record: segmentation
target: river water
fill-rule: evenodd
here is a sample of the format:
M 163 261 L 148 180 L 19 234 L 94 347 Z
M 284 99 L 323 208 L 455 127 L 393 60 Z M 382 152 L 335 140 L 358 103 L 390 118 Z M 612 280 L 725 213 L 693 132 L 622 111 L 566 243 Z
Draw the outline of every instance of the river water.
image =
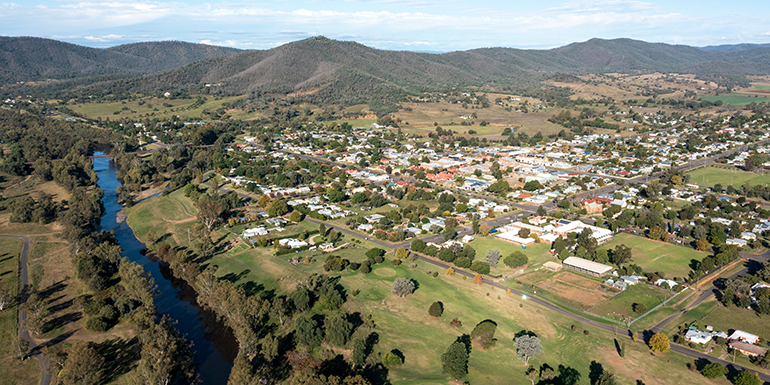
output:
M 134 235 L 133 231 L 125 222 L 117 223 L 116 214 L 122 207 L 118 202 L 115 190 L 120 184 L 116 176 L 116 169 L 110 158 L 96 158 L 92 160 L 98 177 L 98 185 L 104 192 L 103 202 L 105 213 L 101 220 L 101 228 L 106 231 L 112 230 L 124 251 L 122 255 L 143 266 L 156 282 L 159 293 L 154 300 L 159 313 L 171 316 L 177 323 L 177 329 L 192 342 L 195 355 L 195 362 L 198 366 L 202 384 L 209 385 L 226 385 L 238 348 L 237 344 L 230 330 L 217 320 L 213 313 L 198 307 L 196 300 L 196 293 L 186 282 L 174 278 L 165 264 L 160 263 L 156 258 L 145 256 L 141 251 L 146 247 Z

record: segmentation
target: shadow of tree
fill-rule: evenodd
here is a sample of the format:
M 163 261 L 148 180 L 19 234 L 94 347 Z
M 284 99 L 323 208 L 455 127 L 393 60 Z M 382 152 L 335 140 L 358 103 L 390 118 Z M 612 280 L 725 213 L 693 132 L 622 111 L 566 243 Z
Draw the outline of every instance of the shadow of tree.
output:
M 107 340 L 99 344 L 97 348 L 100 354 L 105 360 L 104 372 L 105 374 L 104 383 L 109 383 L 126 373 L 132 370 L 137 364 L 141 356 L 141 346 L 137 337 L 128 340 L 124 339 L 117 339 Z

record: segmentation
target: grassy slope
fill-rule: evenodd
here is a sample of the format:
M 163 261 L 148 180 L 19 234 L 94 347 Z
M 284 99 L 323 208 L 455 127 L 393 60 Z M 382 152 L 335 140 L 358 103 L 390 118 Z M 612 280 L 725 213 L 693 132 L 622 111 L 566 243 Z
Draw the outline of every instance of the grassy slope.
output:
M 524 366 L 516 359 L 512 341 L 513 335 L 521 329 L 533 330 L 542 338 L 545 353 L 532 361 L 535 366 L 546 362 L 554 367 L 563 364 L 578 369 L 583 375 L 580 384 L 588 384 L 588 366 L 592 360 L 597 360 L 624 379 L 622 383 L 631 384 L 638 378 L 649 384 L 705 383 L 699 375 L 686 370 L 685 363 L 690 361 L 683 356 L 671 354 L 662 357 L 650 357 L 647 347 L 627 341 L 627 360 L 620 359 L 614 349 L 611 334 L 591 327 L 589 336 L 571 331 L 569 327 L 573 322 L 518 298 L 506 295 L 502 290 L 475 285 L 457 275 L 449 277 L 442 270 L 436 279 L 427 274 L 436 268 L 421 261 L 415 270 L 403 265 L 395 268 L 386 262 L 367 275 L 356 272 L 343 272 L 340 279 L 350 296 L 346 306 L 348 310 L 372 315 L 377 325 L 374 330 L 381 336 L 376 351 L 383 353 L 395 348 L 399 349 L 406 355 L 406 363 L 403 367 L 391 370 L 389 377 L 394 384 L 446 384 L 448 379 L 440 372 L 440 356 L 457 335 L 470 332 L 476 323 L 489 318 L 498 323 L 497 346 L 487 352 L 475 348 L 471 354 L 469 380 L 473 383 L 498 384 L 525 383 Z M 292 265 L 286 261 L 294 255 L 275 257 L 260 249 L 242 249 L 214 257 L 210 262 L 219 266 L 219 274 L 260 290 L 290 291 L 298 279 L 311 273 L 322 272 L 322 255 L 316 263 Z M 156 197 L 141 203 L 129 210 L 129 222 L 140 234 L 150 227 L 175 230 L 178 224 L 169 223 L 152 213 L 175 216 L 180 214 L 164 214 L 157 210 L 161 200 L 174 198 L 174 193 L 169 197 Z M 407 298 L 395 298 L 389 292 L 395 277 L 409 277 L 420 283 L 418 290 Z M 444 302 L 445 312 L 441 319 L 433 320 L 427 316 L 427 308 L 435 300 Z M 333 253 L 352 260 L 361 260 L 364 248 L 345 250 Z M 449 326 L 449 320 L 459 318 L 464 324 L 459 330 Z M 584 326 L 578 325 L 579 332 Z

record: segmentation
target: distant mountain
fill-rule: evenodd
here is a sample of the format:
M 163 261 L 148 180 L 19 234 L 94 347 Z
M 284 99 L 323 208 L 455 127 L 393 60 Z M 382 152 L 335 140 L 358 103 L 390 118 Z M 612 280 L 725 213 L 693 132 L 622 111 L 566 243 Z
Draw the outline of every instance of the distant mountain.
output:
M 629 39 L 602 40 L 596 39 L 547 50 L 526 50 L 507 48 L 484 48 L 438 54 L 374 49 L 355 42 L 331 40 L 323 37 L 314 37 L 267 50 L 238 51 L 233 49 L 176 42 L 141 43 L 125 45 L 104 50 L 82 47 L 50 40 L 29 38 L 0 38 L 0 80 L 67 77 L 113 74 L 143 75 L 113 81 L 104 77 L 93 83 L 81 80 L 58 84 L 55 93 L 67 87 L 76 94 L 98 91 L 110 93 L 121 92 L 171 90 L 224 94 L 263 93 L 293 94 L 317 102 L 348 103 L 382 103 L 408 93 L 468 86 L 494 86 L 506 89 L 535 89 L 547 77 L 560 74 L 677 72 L 697 74 L 701 78 L 716 81 L 728 87 L 747 82 L 745 75 L 770 74 L 770 47 L 758 46 L 737 50 L 710 50 L 688 46 L 646 42 Z
M 180 42 L 155 42 L 128 44 L 107 49 L 90 48 L 49 39 L 30 37 L 0 37 L 0 83 L 54 79 L 62 79 L 98 75 L 124 74 L 143 75 L 173 69 L 198 60 L 230 55 L 241 51 L 235 49 Z
M 721 45 L 701 47 L 701 49 L 705 50 L 714 51 L 741 51 L 761 47 L 770 47 L 770 44 L 751 44 L 746 43 L 742 44 L 726 45 Z
M 200 61 L 162 74 L 150 75 L 139 81 L 138 87 L 142 89 L 155 89 L 173 87 L 196 88 L 205 83 L 220 83 L 218 90 L 224 93 L 265 92 L 323 92 L 335 87 L 334 93 L 360 93 L 366 87 L 388 87 L 405 90 L 438 89 L 449 86 L 497 84 L 527 86 L 553 74 L 682 72 L 702 74 L 710 74 L 725 71 L 732 75 L 770 74 L 770 47 L 759 47 L 735 52 L 710 51 L 688 46 L 651 43 L 628 39 L 603 40 L 595 39 L 550 50 L 526 50 L 507 48 L 487 48 L 438 54 L 378 50 L 353 42 L 331 40 L 323 37 L 313 37 L 264 51 L 246 51 L 235 55 Z

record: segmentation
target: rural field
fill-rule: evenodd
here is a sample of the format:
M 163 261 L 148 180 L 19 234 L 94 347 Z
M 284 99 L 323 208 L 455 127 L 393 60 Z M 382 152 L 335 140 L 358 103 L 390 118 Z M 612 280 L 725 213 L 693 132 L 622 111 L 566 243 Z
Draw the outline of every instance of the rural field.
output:
M 643 304 L 646 310 L 650 310 L 664 301 L 675 293 L 660 288 L 641 283 L 633 286 L 630 286 L 625 290 L 600 303 L 589 309 L 590 313 L 606 316 L 621 321 L 637 318 L 642 315 L 633 312 L 632 307 L 635 303 Z
M 766 184 L 770 183 L 770 175 L 761 173 L 749 172 L 733 168 L 725 168 L 709 166 L 697 169 L 688 173 L 691 177 L 691 182 L 696 184 L 713 187 L 716 184 L 720 184 L 724 187 L 731 185 L 737 188 L 747 183 L 751 186 L 759 184 Z
M 734 93 L 729 94 L 716 96 L 705 96 L 700 98 L 700 99 L 711 102 L 721 101 L 725 104 L 736 106 L 743 106 L 749 104 L 753 102 L 758 104 L 763 102 L 767 103 L 770 99 L 764 95 L 757 95 L 759 94 L 750 95 L 747 93 Z
M 140 118 L 145 117 L 167 119 L 175 115 L 183 118 L 206 119 L 203 110 L 213 111 L 222 107 L 223 103 L 230 102 L 243 96 L 221 97 L 214 97 L 206 95 L 201 95 L 188 99 L 171 99 L 150 97 L 118 102 L 105 102 L 74 104 L 67 106 L 72 110 L 89 118 L 114 119 L 123 117 Z M 257 114 L 246 114 L 239 110 L 235 110 L 228 112 L 234 117 L 240 119 L 256 118 Z M 198 97 L 206 98 L 203 103 L 196 103 Z
M 642 237 L 625 233 L 621 233 L 616 235 L 613 239 L 602 247 L 609 249 L 613 248 L 617 245 L 624 244 L 632 250 L 632 258 L 630 263 L 636 264 L 642 267 L 645 272 L 659 272 L 664 274 L 666 278 L 671 279 L 675 277 L 687 277 L 690 271 L 690 264 L 693 259 L 699 261 L 709 254 L 705 252 L 700 252 L 690 248 L 657 241 L 653 241 Z
M 675 332 L 678 326 L 687 323 L 698 321 L 700 325 L 708 325 L 727 333 L 734 330 L 740 330 L 755 334 L 766 340 L 770 339 L 770 316 L 766 315 L 758 315 L 755 310 L 745 309 L 741 309 L 734 306 L 726 307 L 713 298 L 702 303 L 668 326 L 666 332 L 671 333 Z
M 372 272 L 365 275 L 358 271 L 344 271 L 338 274 L 349 298 L 345 306 L 347 311 L 372 315 L 380 342 L 374 350 L 382 354 L 398 348 L 406 358 L 404 366 L 390 370 L 389 379 L 396 384 L 446 384 L 447 378 L 440 370 L 440 356 L 456 337 L 471 331 L 479 321 L 490 319 L 497 323 L 496 346 L 486 351 L 475 347 L 470 356 L 468 380 L 472 383 L 497 384 L 528 383 L 524 374 L 525 366 L 516 359 L 512 339 L 519 330 L 532 330 L 542 339 L 544 353 L 531 361 L 533 365 L 567 366 L 577 369 L 581 374 L 580 384 L 589 384 L 588 369 L 592 360 L 598 361 L 617 374 L 627 385 L 641 379 L 646 384 L 672 384 L 688 383 L 723 384 L 723 381 L 702 380 L 701 375 L 688 371 L 685 364 L 691 361 L 682 355 L 651 356 L 647 347 L 641 343 L 634 344 L 629 338 L 590 327 L 583 333 L 584 325 L 578 324 L 575 331 L 571 330 L 573 322 L 569 319 L 487 285 L 477 285 L 459 275 L 447 276 L 444 270 L 418 260 L 416 269 L 408 267 L 408 262 L 396 267 L 387 261 L 393 257 L 391 251 L 383 264 L 375 265 Z M 208 263 L 218 267 L 217 275 L 234 282 L 251 293 L 289 293 L 299 281 L 313 273 L 321 273 L 325 254 L 308 251 L 276 257 L 267 249 L 238 247 L 216 254 Z M 139 235 L 151 228 L 173 230 L 177 221 L 195 221 L 194 215 L 182 220 L 182 205 L 177 206 L 178 213 L 155 216 L 159 207 L 169 204 L 159 202 L 172 199 L 187 200 L 176 192 L 166 197 L 159 196 L 140 203 L 128 211 L 128 221 Z M 396 277 L 406 277 L 417 281 L 418 288 L 413 295 L 401 299 L 389 293 Z M 360 261 L 370 245 L 353 243 L 352 247 L 330 253 L 354 261 Z M 440 319 L 431 319 L 426 312 L 433 301 L 442 301 L 445 311 Z M 613 338 L 623 339 L 627 345 L 626 359 L 620 358 L 615 350 Z M 219 231 L 214 237 L 222 239 L 221 244 L 230 242 L 234 234 L 225 235 Z M 456 329 L 448 323 L 456 317 L 463 325 Z M 186 237 L 180 237 L 178 245 L 189 246 Z M 295 265 L 289 261 L 296 257 L 304 261 Z M 500 369 L 493 371 L 487 370 L 491 365 Z M 297 226 L 306 226 L 308 220 Z M 432 272 L 439 272 L 434 279 Z M 362 329 L 357 333 L 369 333 Z

